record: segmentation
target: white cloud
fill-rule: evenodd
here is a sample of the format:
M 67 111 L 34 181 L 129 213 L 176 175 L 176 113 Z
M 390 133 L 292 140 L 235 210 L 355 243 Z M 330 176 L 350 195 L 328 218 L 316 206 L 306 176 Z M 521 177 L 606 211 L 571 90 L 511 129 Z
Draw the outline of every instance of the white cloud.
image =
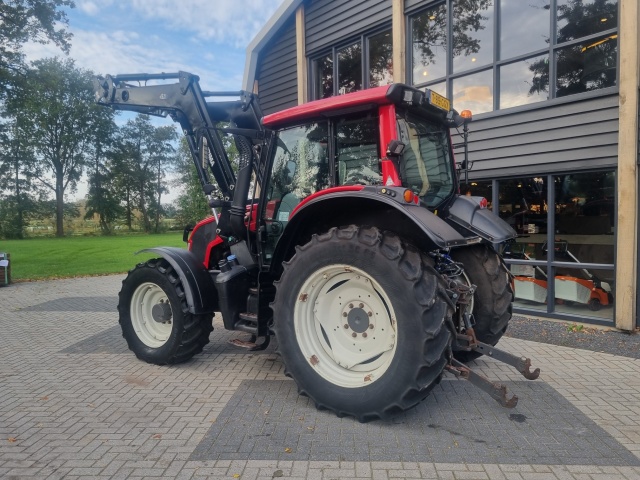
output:
M 242 84 L 242 69 L 244 62 L 244 51 L 222 52 L 217 55 L 204 53 L 186 57 L 183 50 L 171 42 L 158 38 L 145 42 L 139 42 L 140 35 L 134 32 L 116 31 L 109 33 L 75 30 L 70 56 L 76 61 L 76 65 L 82 68 L 91 70 L 98 74 L 138 73 L 142 72 L 149 73 L 187 71 L 197 74 L 201 77 L 202 88 L 209 90 L 238 90 Z M 37 59 L 56 56 L 62 56 L 62 52 L 54 46 L 29 43 L 23 48 L 30 61 Z M 215 63 L 211 58 L 219 59 Z
M 246 47 L 259 30 L 268 20 L 283 0 L 217 0 L 213 2 L 209 0 L 187 0 L 180 2 L 173 0 L 132 0 L 132 8 L 148 19 L 153 19 L 167 22 L 172 28 L 193 32 L 198 38 L 228 44 L 242 48 Z
M 82 11 L 88 15 L 93 16 L 95 16 L 100 10 L 97 4 L 92 1 L 81 1 L 77 3 L 77 7 Z M 103 3 L 103 9 L 105 5 Z

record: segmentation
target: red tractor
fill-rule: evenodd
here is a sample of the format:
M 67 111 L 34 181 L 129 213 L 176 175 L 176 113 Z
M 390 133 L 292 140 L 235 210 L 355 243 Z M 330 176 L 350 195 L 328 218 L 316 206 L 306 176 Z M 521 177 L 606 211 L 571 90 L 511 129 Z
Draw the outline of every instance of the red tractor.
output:
M 252 340 L 240 343 L 255 349 L 265 348 L 275 334 L 286 372 L 318 407 L 365 421 L 389 416 L 423 401 L 446 370 L 483 388 L 506 407 L 516 405 L 517 397 L 507 398 L 505 386 L 490 382 L 461 363 L 485 353 L 514 366 L 528 378 L 536 378 L 540 370 L 530 371 L 530 361 L 493 348 L 507 328 L 512 312 L 513 286 L 498 250 L 516 236 L 514 231 L 473 197 L 461 196 L 449 129 L 465 123 L 444 97 L 398 83 L 309 103 L 262 117 L 256 95 L 246 92 L 202 92 L 197 75 L 181 72 L 173 74 L 141 74 L 95 77 L 97 103 L 116 109 L 170 117 L 182 126 L 213 215 L 184 232 L 189 250 L 163 247 L 148 249 L 159 257 L 136 266 L 123 282 L 118 309 L 124 338 L 137 357 L 154 364 L 172 364 L 188 360 L 208 343 L 214 313 L 220 312 L 225 329 L 247 332 Z M 225 137 L 233 141 L 239 153 L 235 169 L 225 149 Z

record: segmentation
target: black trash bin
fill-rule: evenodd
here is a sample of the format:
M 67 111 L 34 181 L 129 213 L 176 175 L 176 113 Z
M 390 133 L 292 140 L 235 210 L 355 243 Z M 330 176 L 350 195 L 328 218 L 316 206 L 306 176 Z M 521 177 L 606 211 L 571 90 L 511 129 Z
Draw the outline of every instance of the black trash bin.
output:
M 9 253 L 0 252 L 0 286 L 5 286 L 11 284 L 11 266 L 10 257 Z

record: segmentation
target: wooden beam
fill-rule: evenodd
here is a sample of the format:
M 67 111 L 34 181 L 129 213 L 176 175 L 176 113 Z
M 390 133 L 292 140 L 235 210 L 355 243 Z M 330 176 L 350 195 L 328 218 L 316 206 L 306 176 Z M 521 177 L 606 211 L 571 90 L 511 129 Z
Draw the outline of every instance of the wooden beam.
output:
M 404 11 L 404 0 L 392 0 L 392 32 L 393 54 L 393 79 L 394 83 L 405 83 L 407 78 L 406 71 L 406 23 Z
M 619 60 L 620 64 L 619 79 L 619 123 L 617 189 L 618 203 L 616 254 L 615 326 L 623 330 L 634 330 L 636 317 L 637 263 L 638 237 L 637 239 L 638 203 L 637 187 L 638 183 L 638 105 L 639 101 L 638 88 L 640 84 L 639 32 L 640 14 L 637 0 L 619 0 Z
M 297 57 L 297 74 L 298 96 L 298 104 L 304 104 L 308 99 L 308 82 L 307 78 L 308 66 L 308 61 L 306 55 L 306 42 L 305 23 L 304 4 L 301 4 L 296 11 L 296 35 Z

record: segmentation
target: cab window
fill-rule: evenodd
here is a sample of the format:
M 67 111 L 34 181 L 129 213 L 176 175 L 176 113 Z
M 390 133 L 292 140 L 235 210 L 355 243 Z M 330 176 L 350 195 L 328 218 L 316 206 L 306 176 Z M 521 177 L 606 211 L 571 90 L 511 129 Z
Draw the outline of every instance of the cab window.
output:
M 336 123 L 336 157 L 338 180 L 338 185 L 351 185 L 355 184 L 374 185 L 382 183 L 382 177 L 380 169 L 379 128 L 378 116 L 371 115 L 363 118 L 360 114 L 356 117 L 347 118 Z
M 403 186 L 410 189 L 417 195 L 430 207 L 435 207 L 452 194 L 455 186 L 449 150 L 449 138 L 447 130 L 442 126 L 427 119 L 409 112 L 397 118 L 399 140 L 405 144 L 405 148 L 400 165 L 400 173 Z
M 267 245 L 265 245 L 265 261 L 270 259 L 276 244 L 284 229 L 294 209 L 303 199 L 314 193 L 330 186 L 329 164 L 327 147 L 328 143 L 328 126 L 326 122 L 317 122 L 278 131 L 276 141 L 276 148 L 271 177 L 266 194 L 266 205 L 263 213 L 263 217 L 267 231 Z

